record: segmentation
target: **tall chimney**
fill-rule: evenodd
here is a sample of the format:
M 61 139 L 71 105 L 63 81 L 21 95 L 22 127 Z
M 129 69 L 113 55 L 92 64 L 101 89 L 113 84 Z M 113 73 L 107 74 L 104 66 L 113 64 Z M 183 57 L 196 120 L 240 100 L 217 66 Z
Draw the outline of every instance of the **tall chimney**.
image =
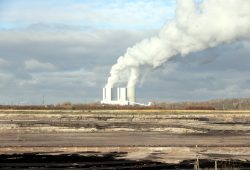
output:
M 108 87 L 104 87 L 106 88 L 103 88 L 103 97 L 104 95 L 103 100 L 104 100 L 108 102 L 110 102 L 112 99 L 112 89 Z
M 136 98 L 135 95 L 136 97 L 135 91 L 135 87 L 128 87 L 127 91 L 128 89 L 128 95 L 127 93 L 128 97 L 128 101 L 131 102 L 136 102 Z

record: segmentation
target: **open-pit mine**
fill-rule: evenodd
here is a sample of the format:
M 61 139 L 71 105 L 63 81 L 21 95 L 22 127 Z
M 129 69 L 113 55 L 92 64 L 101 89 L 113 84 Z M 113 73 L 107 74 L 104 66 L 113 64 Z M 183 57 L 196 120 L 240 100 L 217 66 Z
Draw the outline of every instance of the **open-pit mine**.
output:
M 28 167 L 47 169 L 52 168 L 91 169 L 156 169 L 179 168 L 189 169 L 210 168 L 221 168 L 225 167 L 246 169 L 250 167 L 250 111 L 201 111 L 181 110 L 177 111 L 173 110 L 0 110 L 0 168 L 24 169 Z

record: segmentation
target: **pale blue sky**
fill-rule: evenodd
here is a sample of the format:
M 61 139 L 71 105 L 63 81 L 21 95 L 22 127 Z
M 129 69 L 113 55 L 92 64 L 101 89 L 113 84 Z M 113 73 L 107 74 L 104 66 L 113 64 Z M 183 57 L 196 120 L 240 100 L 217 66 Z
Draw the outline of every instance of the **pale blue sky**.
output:
M 0 14 L 0 27 L 5 28 L 18 28 L 27 26 L 31 24 L 40 23 L 54 24 L 52 23 L 71 25 L 79 25 L 97 28 L 116 29 L 157 29 L 163 25 L 167 19 L 174 18 L 175 0 L 109 0 L 102 1 L 98 0 L 34 0 L 0 0 L 1 11 Z

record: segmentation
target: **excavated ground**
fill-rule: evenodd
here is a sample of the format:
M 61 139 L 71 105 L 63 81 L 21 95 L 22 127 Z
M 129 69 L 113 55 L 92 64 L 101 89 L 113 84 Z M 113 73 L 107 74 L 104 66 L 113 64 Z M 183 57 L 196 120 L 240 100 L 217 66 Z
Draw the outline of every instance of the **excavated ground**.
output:
M 30 154 L 38 155 L 36 154 L 50 155 L 75 154 L 87 156 L 94 153 L 98 156 L 113 153 L 119 153 L 111 159 L 118 161 L 140 161 L 137 167 L 144 165 L 160 167 L 175 164 L 182 165 L 183 161 L 191 160 L 191 166 L 194 166 L 198 159 L 206 163 L 216 161 L 228 161 L 239 167 L 238 161 L 244 162 L 248 167 L 250 159 L 250 111 L 183 111 L 149 110 L 114 110 L 110 111 L 106 110 L 69 111 L 35 110 L 31 111 L 11 110 L 0 110 L 0 155 L 2 155 L 2 159 L 0 159 L 0 167 L 5 165 L 8 155 L 13 155 L 12 160 L 17 157 L 27 159 L 21 155 Z M 22 154 L 17 156 L 14 154 Z

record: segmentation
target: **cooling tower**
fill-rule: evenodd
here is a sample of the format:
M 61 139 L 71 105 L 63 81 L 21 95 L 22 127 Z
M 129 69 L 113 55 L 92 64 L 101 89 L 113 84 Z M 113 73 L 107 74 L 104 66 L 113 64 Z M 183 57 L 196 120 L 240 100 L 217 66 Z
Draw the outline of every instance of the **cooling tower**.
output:
M 135 92 L 135 88 L 133 87 L 128 87 L 127 90 L 128 90 L 127 95 L 128 95 L 127 98 L 128 96 L 128 101 L 133 103 L 136 102 L 136 97 L 134 96 L 136 96 Z
M 117 100 L 120 101 L 124 102 L 127 101 L 127 88 L 117 88 Z
M 124 88 L 126 87 L 118 88 L 112 88 L 106 87 L 104 88 L 103 89 L 103 100 L 100 102 L 103 104 L 126 105 L 133 105 L 138 103 L 136 103 L 135 94 L 135 88 Z
M 112 97 L 111 93 L 112 89 L 110 88 L 103 88 L 103 101 L 111 101 Z

